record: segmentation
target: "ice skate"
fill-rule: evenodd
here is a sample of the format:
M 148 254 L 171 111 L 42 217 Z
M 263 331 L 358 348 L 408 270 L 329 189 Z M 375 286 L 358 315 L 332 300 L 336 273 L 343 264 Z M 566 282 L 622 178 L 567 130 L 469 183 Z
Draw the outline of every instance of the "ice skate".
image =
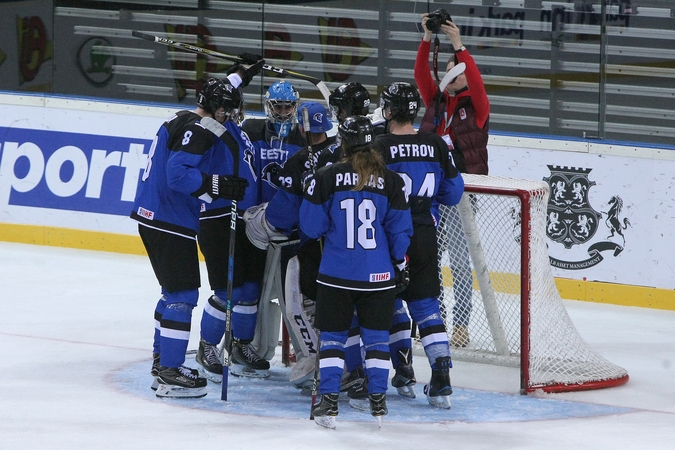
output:
M 199 374 L 211 381 L 218 384 L 222 383 L 222 374 L 223 370 L 221 353 L 217 346 L 208 343 L 200 339 L 199 347 L 195 358 L 198 365 Z
M 340 389 L 341 392 L 347 392 L 354 386 L 363 384 L 363 380 L 365 379 L 365 373 L 363 367 L 359 366 L 352 371 L 343 373 L 341 380 Z
M 230 370 L 233 375 L 245 377 L 260 378 L 266 378 L 270 376 L 269 371 L 269 362 L 259 357 L 251 347 L 249 342 L 245 342 L 235 339 L 233 343 L 231 356 L 232 364 Z
M 159 381 L 156 379 L 159 373 L 160 365 L 160 354 L 156 353 L 153 353 L 153 362 L 151 370 L 151 374 L 153 377 L 153 382 L 151 385 L 152 390 L 156 391 L 159 385 Z M 184 368 L 191 371 L 194 375 L 198 375 L 198 371 L 196 369 L 192 369 L 185 366 L 181 366 Z
M 415 392 L 413 387 L 416 383 L 411 357 L 411 349 L 407 349 L 403 350 L 401 349 L 397 352 L 399 360 L 399 363 L 394 376 L 391 381 L 392 386 L 396 388 L 399 395 L 409 398 L 416 398 Z
M 318 403 L 312 405 L 312 413 L 315 423 L 326 428 L 335 429 L 336 427 L 336 417 L 338 414 L 338 405 L 339 393 L 335 393 L 333 394 L 322 394 Z
M 367 378 L 364 378 L 362 382 L 355 384 L 348 390 L 349 404 L 352 408 L 363 411 L 370 412 L 370 406 L 368 392 L 368 387 Z
M 430 383 L 424 386 L 424 391 L 430 405 L 440 408 L 447 409 L 451 408 L 450 396 L 452 393 L 452 388 L 450 383 L 449 368 L 450 357 L 441 357 L 436 359 L 436 363 L 437 369 L 432 369 L 432 375 Z
M 388 410 L 386 404 L 386 393 L 373 393 L 368 396 L 369 400 L 370 408 L 371 415 L 375 417 L 378 422 L 378 426 L 381 427 L 382 423 L 382 417 L 388 414 Z
M 183 366 L 176 368 L 160 367 L 157 379 L 158 385 L 156 392 L 157 397 L 194 398 L 199 398 L 203 397 L 207 394 L 206 390 L 207 380 L 194 373 L 192 369 Z
M 468 328 L 465 326 L 453 326 L 453 331 L 452 336 L 450 340 L 450 346 L 457 348 L 463 348 L 467 347 L 470 341 L 469 337 Z
M 156 391 L 159 384 L 157 380 L 157 377 L 159 373 L 160 361 L 160 354 L 158 353 L 153 353 L 153 361 L 151 370 L 151 374 L 153 377 L 153 382 L 151 386 L 152 390 Z

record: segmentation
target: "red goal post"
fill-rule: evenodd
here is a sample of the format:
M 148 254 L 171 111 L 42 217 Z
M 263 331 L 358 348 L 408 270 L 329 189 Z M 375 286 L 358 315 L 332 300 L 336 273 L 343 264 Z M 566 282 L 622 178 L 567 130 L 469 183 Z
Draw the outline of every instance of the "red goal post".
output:
M 549 261 L 546 233 L 549 186 L 544 182 L 489 176 L 463 174 L 465 182 L 465 193 L 460 204 L 454 207 L 440 206 L 441 220 L 438 227 L 439 265 L 442 285 L 441 310 L 450 337 L 463 329 L 468 332 L 468 343 L 460 339 L 452 349 L 453 359 L 520 367 L 521 394 L 540 390 L 551 393 L 595 389 L 621 385 L 629 381 L 626 370 L 613 364 L 594 351 L 578 333 L 565 308 L 554 281 Z

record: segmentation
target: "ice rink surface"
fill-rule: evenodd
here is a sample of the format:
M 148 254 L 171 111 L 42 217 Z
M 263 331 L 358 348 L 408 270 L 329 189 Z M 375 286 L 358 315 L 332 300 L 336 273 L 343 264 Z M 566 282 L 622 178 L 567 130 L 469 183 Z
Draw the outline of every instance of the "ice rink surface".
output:
M 209 394 L 201 400 L 157 399 L 149 388 L 154 307 L 160 294 L 147 257 L 0 242 L 0 351 L 5 365 L 0 371 L 0 450 L 224 448 L 228 449 L 428 449 L 439 448 L 474 449 L 675 449 L 675 312 L 570 301 L 564 303 L 581 336 L 602 356 L 627 369 L 631 380 L 624 386 L 603 390 L 561 394 L 519 396 L 518 370 L 457 361 L 451 373 L 454 390 L 452 410 L 443 411 L 427 406 L 421 388 L 430 375 L 425 357 L 415 358 L 418 398 L 411 401 L 389 394 L 389 414 L 380 430 L 370 415 L 351 410 L 346 402 L 341 402 L 337 431 L 322 429 L 307 419 L 310 399 L 286 384 L 288 369 L 273 359 L 270 380 L 231 379 L 229 402 L 219 401 L 219 386 L 209 386 Z M 200 312 L 210 293 L 204 276 L 199 308 L 194 311 L 190 349 L 197 348 Z M 186 364 L 195 366 L 191 354 Z

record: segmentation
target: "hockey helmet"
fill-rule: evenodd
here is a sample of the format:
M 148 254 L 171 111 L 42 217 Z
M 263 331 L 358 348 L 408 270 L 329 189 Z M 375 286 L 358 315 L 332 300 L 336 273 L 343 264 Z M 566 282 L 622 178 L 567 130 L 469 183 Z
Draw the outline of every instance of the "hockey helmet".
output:
M 229 80 L 217 78 L 211 78 L 202 85 L 202 87 L 197 94 L 197 104 L 207 112 L 214 115 L 220 108 L 224 108 L 226 117 L 232 119 L 243 109 L 243 98 L 241 90 L 232 86 Z
M 371 120 L 365 116 L 359 115 L 357 116 L 351 116 L 347 118 L 338 125 L 338 130 L 345 154 L 348 155 L 360 151 L 368 150 L 372 147 L 375 135 Z
M 339 120 L 343 111 L 343 118 L 355 115 L 367 115 L 369 111 L 370 102 L 370 95 L 367 89 L 358 82 L 352 82 L 342 85 L 335 89 L 329 96 L 329 104 L 331 108 L 331 112 L 335 119 Z
M 418 90 L 408 82 L 394 82 L 383 90 L 380 96 L 380 106 L 384 114 L 386 110 L 390 111 L 392 119 L 398 119 L 405 122 L 414 120 L 417 115 L 420 104 L 420 96 Z
M 278 81 L 271 85 L 265 95 L 264 101 L 265 111 L 269 120 L 274 126 L 276 134 L 280 137 L 284 137 L 288 135 L 295 121 L 300 97 L 298 92 L 294 88 L 291 83 L 284 81 Z

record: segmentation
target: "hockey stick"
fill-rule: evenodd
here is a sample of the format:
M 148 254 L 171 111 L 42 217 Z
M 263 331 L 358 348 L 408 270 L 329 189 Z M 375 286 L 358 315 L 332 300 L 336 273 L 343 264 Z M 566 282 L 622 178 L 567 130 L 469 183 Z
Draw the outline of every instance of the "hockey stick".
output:
M 236 239 L 237 200 L 232 200 L 231 211 L 229 244 L 228 259 L 227 286 L 226 317 L 224 344 L 224 351 L 227 352 L 227 359 L 223 354 L 223 366 L 221 396 L 221 400 L 227 401 L 227 395 L 229 375 L 229 368 L 231 364 L 232 342 L 232 305 L 234 256 Z M 238 176 L 239 170 L 239 145 L 228 132 L 224 125 L 220 123 L 211 117 L 203 117 L 200 121 L 201 125 L 218 137 L 225 143 L 233 154 L 234 162 L 233 173 Z
M 221 400 L 227 401 L 227 397 L 229 374 L 229 370 L 232 360 L 232 347 L 233 343 L 232 330 L 232 302 L 233 280 L 234 257 L 236 237 L 237 205 L 237 201 L 232 199 L 230 226 L 229 246 L 228 257 L 227 290 L 226 315 L 225 342 L 225 350 L 227 353 L 227 360 L 223 360 L 223 375 L 221 391 Z
M 312 388 L 312 399 L 310 409 L 310 420 L 314 420 L 313 411 L 312 413 L 313 406 L 316 402 L 319 381 L 320 365 L 320 349 L 321 341 L 320 330 L 316 329 L 317 340 L 317 344 L 315 365 Z M 308 160 L 312 173 L 316 173 L 316 162 L 314 158 L 314 153 L 312 148 L 309 115 L 308 108 L 303 106 L 302 111 L 303 126 L 307 142 L 308 152 Z
M 244 63 L 242 59 L 236 56 L 180 42 L 161 37 L 148 34 L 134 30 L 131 35 L 142 39 L 180 49 L 190 52 L 204 55 L 227 60 L 237 63 Z M 316 86 L 323 96 L 327 104 L 329 104 L 330 91 L 323 81 L 317 78 L 304 74 L 269 65 L 264 63 L 262 70 L 273 72 L 282 77 L 288 77 L 308 81 Z

